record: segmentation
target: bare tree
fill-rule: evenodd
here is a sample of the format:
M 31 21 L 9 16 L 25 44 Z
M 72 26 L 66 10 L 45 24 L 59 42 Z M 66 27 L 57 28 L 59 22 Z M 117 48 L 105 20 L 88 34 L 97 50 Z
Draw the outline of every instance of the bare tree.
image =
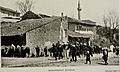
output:
M 110 38 L 111 40 L 114 33 L 114 30 L 117 29 L 118 25 L 119 27 L 119 17 L 118 13 L 114 11 L 110 11 L 109 13 L 103 16 L 103 22 L 105 25 L 105 27 L 108 31 L 109 29 L 109 31 L 110 36 L 109 34 Z
M 107 26 L 107 19 L 105 15 L 103 17 L 103 22 L 105 25 L 106 28 Z
M 110 11 L 108 14 L 103 16 L 103 22 L 105 25 L 105 27 L 110 27 L 110 29 L 116 29 L 119 25 L 119 17 L 118 13 L 114 11 Z
M 33 6 L 34 3 L 33 0 L 23 0 L 21 1 L 20 1 L 16 3 L 18 7 L 22 14 L 25 14 L 26 12 L 31 10 Z

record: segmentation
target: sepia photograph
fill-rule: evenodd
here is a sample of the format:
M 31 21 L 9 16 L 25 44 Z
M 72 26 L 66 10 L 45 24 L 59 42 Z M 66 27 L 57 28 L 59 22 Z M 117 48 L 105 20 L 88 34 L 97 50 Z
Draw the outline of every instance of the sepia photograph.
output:
M 112 66 L 119 66 L 119 56 L 120 58 L 119 49 L 119 21 L 118 0 L 0 0 L 0 15 L 1 21 L 0 19 L 1 27 L 1 68 L 14 68 L 35 67 L 59 67 L 57 68 L 64 67 L 74 67 L 85 66 L 83 67 L 90 66 L 101 66 L 105 67 Z M 71 69 L 71 70 L 67 72 L 71 72 L 75 69 Z M 104 71 L 107 72 L 114 72 L 112 71 Z M 54 72 L 58 72 L 60 71 L 52 71 Z

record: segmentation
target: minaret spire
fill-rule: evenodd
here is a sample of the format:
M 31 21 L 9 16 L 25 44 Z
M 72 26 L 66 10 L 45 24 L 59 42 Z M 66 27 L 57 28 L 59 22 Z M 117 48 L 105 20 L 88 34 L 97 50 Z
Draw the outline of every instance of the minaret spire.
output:
M 78 9 L 77 7 L 78 13 L 78 18 L 80 21 L 80 12 L 82 9 L 80 7 L 80 0 L 78 2 Z

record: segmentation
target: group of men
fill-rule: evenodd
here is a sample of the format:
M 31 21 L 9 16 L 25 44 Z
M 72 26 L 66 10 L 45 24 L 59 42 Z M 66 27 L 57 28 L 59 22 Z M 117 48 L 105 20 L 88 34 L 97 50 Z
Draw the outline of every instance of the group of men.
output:
M 55 45 L 53 42 L 52 49 L 51 47 L 48 51 L 54 55 L 52 56 L 56 59 L 54 60 L 66 58 L 70 60 L 70 62 L 74 61 L 75 63 L 77 60 L 77 56 L 80 58 L 82 56 L 86 57 L 86 61 L 85 63 L 86 65 L 89 61 L 89 64 L 91 64 L 91 55 L 92 57 L 94 52 L 95 53 L 94 46 L 93 49 L 91 46 L 87 45 L 80 44 L 79 42 L 73 43 L 69 43 L 68 41 L 66 45 L 64 42 L 61 44 L 60 44 L 59 40 Z M 98 53 L 102 52 L 103 54 L 103 59 L 106 65 L 108 64 L 107 60 L 108 62 L 108 50 L 107 49 L 103 50 L 98 47 L 95 47 L 96 48 L 98 49 Z
M 27 46 L 23 46 L 17 45 L 16 46 L 13 44 L 10 45 L 12 46 L 5 46 L 2 50 L 1 48 L 1 53 L 2 57 L 24 57 L 22 58 L 27 57 L 38 57 L 42 56 L 40 57 L 45 56 L 47 57 L 48 56 L 47 52 L 48 52 L 46 47 L 45 47 L 43 52 L 41 51 L 39 50 L 41 50 L 38 45 L 34 48 L 32 48 L 36 51 L 35 52 L 34 54 L 31 49 L 29 49 L 31 48 Z
M 53 42 L 52 48 L 49 49 L 50 53 L 53 53 L 53 57 L 56 59 L 54 60 L 61 59 L 65 58 L 70 59 L 70 62 L 74 61 L 75 63 L 77 60 L 77 55 L 80 59 L 81 55 L 86 56 L 86 64 L 88 61 L 91 62 L 90 59 L 90 54 L 92 57 L 93 52 L 92 48 L 88 45 L 83 45 L 78 42 L 74 43 L 69 43 L 68 41 L 66 45 L 64 42 L 61 44 L 60 44 L 59 40 L 55 45 Z
M 50 54 L 50 56 L 51 56 L 55 58 L 55 60 L 61 59 L 65 58 L 70 60 L 70 62 L 74 62 L 72 61 L 76 62 L 77 60 L 77 56 L 80 58 L 82 56 L 86 57 L 86 61 L 85 65 L 86 64 L 89 62 L 90 65 L 91 63 L 91 55 L 92 57 L 94 52 L 95 54 L 97 50 L 97 53 L 100 53 L 101 51 L 101 50 L 98 46 L 96 47 L 90 47 L 92 46 L 82 44 L 78 42 L 74 43 L 67 42 L 67 43 L 66 45 L 63 41 L 62 45 L 59 41 L 55 44 L 56 43 L 53 43 L 51 48 L 47 49 L 47 47 L 44 48 L 43 52 L 41 51 L 40 53 L 40 49 L 39 46 L 37 46 L 34 48 L 36 52 L 36 55 L 32 53 L 32 55 L 30 56 L 30 49 L 29 47 L 19 46 L 20 45 L 14 46 L 13 44 L 9 47 L 11 48 L 4 47 L 6 48 L 1 50 L 1 55 L 4 57 L 37 57 L 43 56 L 47 57 L 48 55 L 48 50 Z M 108 51 L 107 49 L 102 51 L 103 53 L 103 57 L 105 64 L 108 64 L 107 59 L 108 61 Z
M 35 47 L 36 53 L 36 57 L 44 57 L 42 56 L 48 57 L 48 51 L 46 46 L 43 51 L 38 45 Z
M 10 44 L 12 45 L 9 47 L 6 46 L 5 48 L 1 50 L 1 55 L 4 57 L 29 57 L 30 55 L 30 48 L 29 47 L 19 46 L 20 45 L 15 46 L 14 44 Z

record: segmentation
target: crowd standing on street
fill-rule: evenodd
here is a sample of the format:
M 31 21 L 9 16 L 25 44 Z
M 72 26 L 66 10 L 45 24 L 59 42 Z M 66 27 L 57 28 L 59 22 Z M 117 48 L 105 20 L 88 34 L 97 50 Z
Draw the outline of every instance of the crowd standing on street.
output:
M 81 56 L 85 57 L 86 59 L 85 65 L 86 64 L 89 62 L 90 65 L 91 63 L 91 57 L 93 57 L 93 54 L 96 53 L 98 54 L 103 53 L 103 57 L 102 57 L 106 65 L 108 64 L 108 51 L 107 49 L 101 50 L 103 49 L 99 46 L 90 46 L 87 44 L 83 44 L 78 42 L 74 43 L 66 42 L 68 43 L 60 43 L 59 40 L 56 44 L 54 43 L 53 43 L 51 48 L 48 49 L 47 46 L 44 48 L 43 49 L 38 46 L 38 45 L 34 48 L 36 52 L 36 54 L 32 53 L 31 55 L 30 47 L 26 46 L 19 46 L 21 45 L 14 46 L 14 44 L 10 44 L 12 45 L 10 47 L 6 47 L 3 49 L 1 49 L 1 53 L 2 57 L 24 57 L 22 58 L 27 57 L 44 57 L 42 56 L 47 57 L 52 57 L 56 60 L 65 59 L 69 59 L 70 62 L 75 62 L 79 59 L 77 59 L 78 57 L 81 58 Z M 115 48 L 111 48 L 114 50 L 112 50 L 114 54 L 116 54 L 118 57 L 119 53 L 119 48 L 113 49 Z M 111 47 L 113 47 L 112 45 Z

